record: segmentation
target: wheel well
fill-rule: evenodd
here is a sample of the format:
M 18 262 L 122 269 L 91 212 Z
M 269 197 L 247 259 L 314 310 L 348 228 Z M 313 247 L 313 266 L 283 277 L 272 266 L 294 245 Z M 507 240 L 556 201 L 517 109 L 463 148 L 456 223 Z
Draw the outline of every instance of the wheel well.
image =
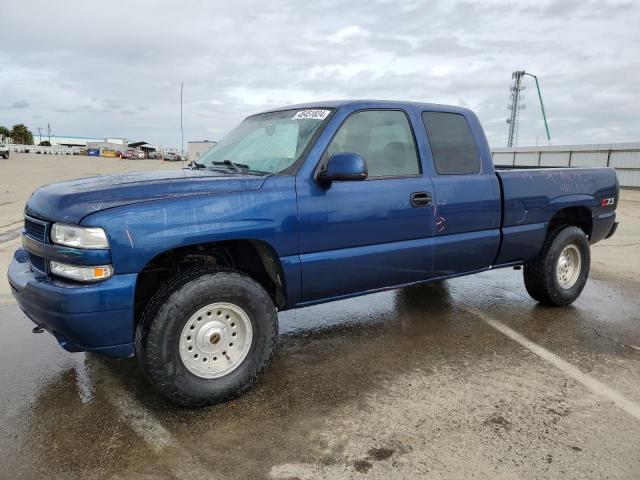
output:
M 247 274 L 263 286 L 271 296 L 277 308 L 282 309 L 286 303 L 284 277 L 278 257 L 272 247 L 264 242 L 253 240 L 233 240 L 229 241 L 215 242 L 180 247 L 166 251 L 158 255 L 148 262 L 138 276 L 135 293 L 135 319 L 136 325 L 148 303 L 161 286 L 176 275 L 190 269 L 200 266 L 222 266 L 236 269 Z
M 589 238 L 592 232 L 592 217 L 590 209 L 586 207 L 567 207 L 569 208 L 564 208 L 555 213 L 551 219 L 548 228 L 548 234 L 549 234 L 556 230 L 565 226 L 576 226 L 582 229 Z

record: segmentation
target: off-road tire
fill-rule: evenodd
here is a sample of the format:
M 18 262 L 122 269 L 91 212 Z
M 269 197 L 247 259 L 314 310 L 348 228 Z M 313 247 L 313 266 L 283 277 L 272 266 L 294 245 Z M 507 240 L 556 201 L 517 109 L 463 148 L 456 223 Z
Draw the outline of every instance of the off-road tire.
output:
M 532 298 L 543 304 L 553 306 L 566 306 L 574 302 L 580 295 L 587 281 L 590 267 L 590 249 L 587 237 L 582 229 L 574 226 L 568 226 L 551 232 L 547 237 L 539 254 L 524 265 L 523 273 L 526 290 Z M 569 288 L 562 288 L 558 282 L 556 274 L 556 266 L 559 258 L 564 248 L 572 244 L 576 246 L 581 256 L 581 268 L 575 284 Z
M 271 360 L 277 342 L 278 332 L 277 313 L 272 299 L 262 286 L 250 277 L 241 272 L 223 268 L 201 267 L 186 272 L 173 278 L 156 293 L 144 311 L 135 333 L 135 352 L 143 372 L 156 389 L 172 401 L 183 406 L 200 407 L 224 402 L 238 396 L 254 385 Z M 215 302 L 228 302 L 241 307 L 250 318 L 253 336 L 248 354 L 234 370 L 219 378 L 203 378 L 190 372 L 181 359 L 179 348 L 179 339 L 183 328 L 191 316 L 200 309 Z

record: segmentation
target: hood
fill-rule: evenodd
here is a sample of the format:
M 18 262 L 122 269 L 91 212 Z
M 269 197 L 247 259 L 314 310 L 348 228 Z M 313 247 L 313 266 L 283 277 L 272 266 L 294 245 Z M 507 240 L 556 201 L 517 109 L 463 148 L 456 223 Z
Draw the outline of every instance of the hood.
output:
M 120 174 L 90 177 L 51 184 L 37 189 L 30 198 L 25 209 L 26 214 L 53 221 L 78 224 L 85 215 L 109 208 L 154 200 L 186 196 L 231 193 L 260 189 L 266 177 L 249 175 L 229 174 L 216 171 L 183 169 L 125 173 Z

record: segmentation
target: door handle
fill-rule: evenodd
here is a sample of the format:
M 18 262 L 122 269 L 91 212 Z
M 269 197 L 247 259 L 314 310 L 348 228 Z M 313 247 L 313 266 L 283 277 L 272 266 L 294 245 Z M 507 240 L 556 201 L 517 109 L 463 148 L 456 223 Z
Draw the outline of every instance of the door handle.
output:
M 432 197 L 430 193 L 426 192 L 416 192 L 411 194 L 410 199 L 412 207 L 422 207 L 431 206 L 432 202 Z

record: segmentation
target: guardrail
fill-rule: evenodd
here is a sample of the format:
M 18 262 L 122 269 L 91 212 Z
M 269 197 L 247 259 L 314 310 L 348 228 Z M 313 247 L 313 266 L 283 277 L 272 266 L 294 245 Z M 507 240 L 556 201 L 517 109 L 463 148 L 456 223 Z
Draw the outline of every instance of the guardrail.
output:
M 606 166 L 615 168 L 621 187 L 640 188 L 640 142 L 631 142 L 629 143 L 572 145 L 541 147 L 493 148 L 492 153 L 493 163 L 498 166 L 553 166 L 577 167 L 582 166 Z

